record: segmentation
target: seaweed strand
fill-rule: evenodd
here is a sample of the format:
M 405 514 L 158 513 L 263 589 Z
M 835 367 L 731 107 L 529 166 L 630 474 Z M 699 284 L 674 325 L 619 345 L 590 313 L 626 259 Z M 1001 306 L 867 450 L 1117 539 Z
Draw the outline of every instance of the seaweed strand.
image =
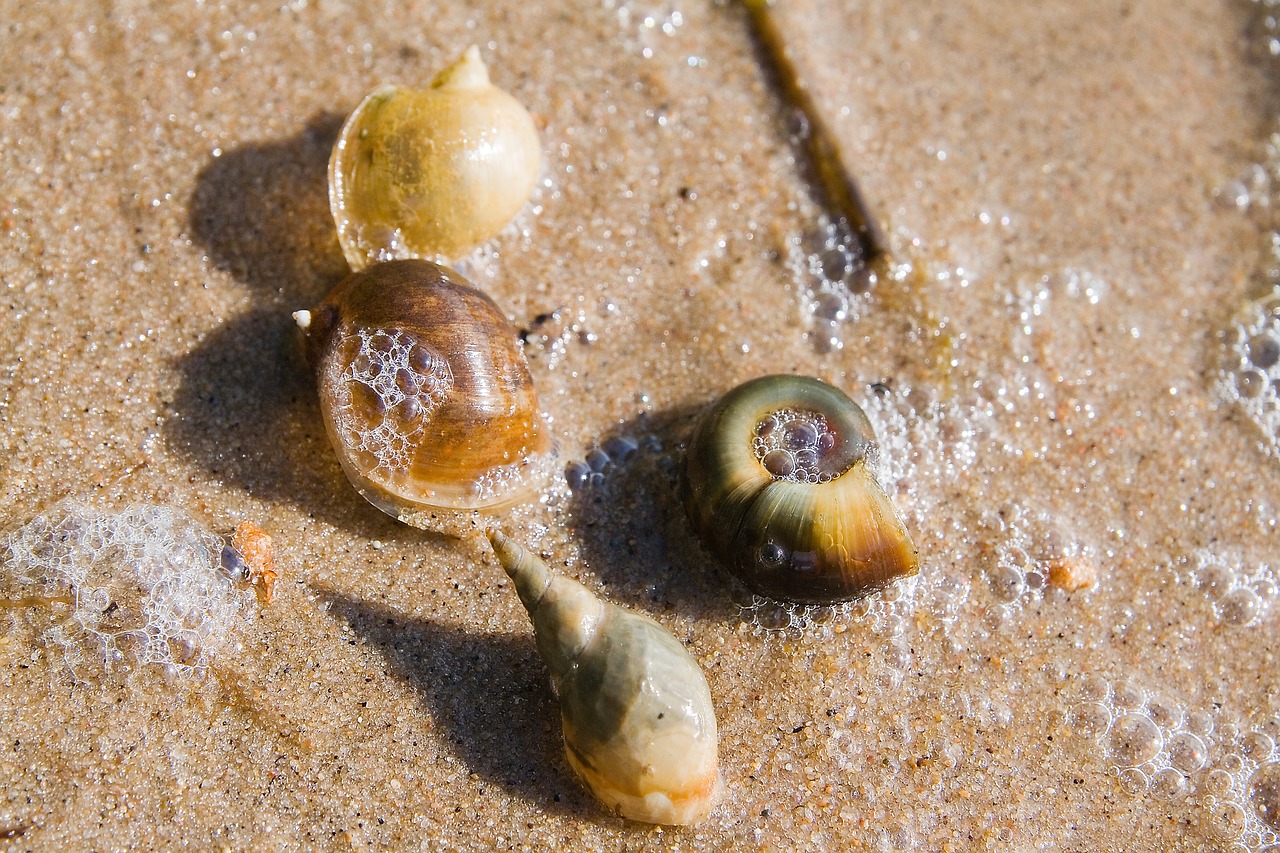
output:
M 805 85 L 801 81 L 789 57 L 769 0 L 741 0 L 748 14 L 754 36 L 764 57 L 771 65 L 774 79 L 785 102 L 803 115 L 808 126 L 805 138 L 814 174 L 825 197 L 829 209 L 859 241 L 866 263 L 877 265 L 887 259 L 888 253 L 885 237 L 850 171 L 846 166 L 839 145 Z

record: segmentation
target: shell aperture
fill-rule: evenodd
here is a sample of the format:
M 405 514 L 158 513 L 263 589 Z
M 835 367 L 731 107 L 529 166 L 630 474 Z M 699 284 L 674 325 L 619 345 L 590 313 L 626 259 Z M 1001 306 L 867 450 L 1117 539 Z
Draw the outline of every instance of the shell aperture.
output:
M 707 817 L 719 793 L 717 729 L 710 692 L 701 669 L 681 643 L 655 621 L 602 600 L 579 583 L 553 574 L 544 562 L 507 536 L 490 530 L 489 537 L 499 561 L 513 581 L 532 622 L 539 652 L 550 670 L 560 704 L 567 760 L 594 795 L 624 818 L 653 823 L 687 825 Z

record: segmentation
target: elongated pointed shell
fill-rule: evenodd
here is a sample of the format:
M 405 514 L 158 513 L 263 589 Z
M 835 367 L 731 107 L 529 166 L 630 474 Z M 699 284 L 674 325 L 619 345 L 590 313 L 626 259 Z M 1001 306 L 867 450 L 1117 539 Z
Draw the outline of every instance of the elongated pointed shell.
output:
M 531 196 L 540 166 L 540 143 L 530 114 L 512 96 L 492 85 L 478 50 L 473 46 L 459 60 L 438 74 L 424 91 L 384 84 L 367 95 L 344 124 L 329 163 L 330 203 L 343 251 L 353 271 L 379 260 L 409 257 L 454 259 L 465 255 L 508 223 Z
M 717 731 L 710 692 L 701 669 L 678 640 L 652 620 L 605 602 L 573 580 L 554 576 L 543 562 L 506 536 L 491 532 L 489 538 L 503 567 L 512 578 L 533 623 L 538 650 L 551 672 L 561 706 L 566 753 L 570 765 L 596 796 L 622 817 L 653 823 L 687 825 L 707 817 L 719 790 Z
M 382 262 L 341 282 L 318 307 L 306 313 L 304 333 L 308 355 L 314 369 L 325 424 L 345 473 L 363 496 L 384 512 L 419 527 L 414 518 L 431 509 L 466 510 L 502 508 L 526 497 L 538 487 L 537 459 L 550 445 L 517 333 L 491 299 L 454 272 L 421 259 Z
M 694 528 L 710 551 L 753 591 L 770 598 L 807 604 L 828 604 L 861 597 L 918 571 L 918 554 L 893 505 L 868 468 L 866 460 L 876 441 L 866 414 L 841 391 L 815 378 L 780 375 L 749 380 L 717 400 L 700 420 L 687 450 L 682 487 L 685 507 Z

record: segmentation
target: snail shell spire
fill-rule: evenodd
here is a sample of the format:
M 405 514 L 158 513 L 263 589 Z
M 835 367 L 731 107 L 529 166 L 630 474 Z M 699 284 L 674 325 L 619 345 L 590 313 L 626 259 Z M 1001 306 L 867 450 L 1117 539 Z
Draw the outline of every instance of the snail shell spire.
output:
M 489 537 L 497 557 L 512 580 L 532 622 L 539 652 L 550 669 L 560 706 L 568 762 L 596 797 L 623 817 L 653 823 L 685 825 L 706 818 L 719 792 L 717 730 L 710 692 L 701 669 L 679 641 L 652 620 L 603 601 L 579 583 L 553 574 L 543 561 L 503 534 L 490 530 Z

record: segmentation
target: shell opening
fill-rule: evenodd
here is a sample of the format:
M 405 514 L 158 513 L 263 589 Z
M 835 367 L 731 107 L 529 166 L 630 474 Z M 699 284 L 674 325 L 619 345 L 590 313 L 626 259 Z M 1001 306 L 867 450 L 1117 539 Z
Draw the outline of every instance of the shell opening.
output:
M 776 479 L 813 484 L 824 483 L 842 475 L 858 462 L 866 457 L 870 444 L 857 436 L 841 436 L 834 425 L 819 412 L 790 409 L 781 409 L 766 416 L 757 424 L 752 441 L 752 451 L 769 474 Z M 852 453 L 847 447 L 840 449 L 848 441 L 856 445 Z

